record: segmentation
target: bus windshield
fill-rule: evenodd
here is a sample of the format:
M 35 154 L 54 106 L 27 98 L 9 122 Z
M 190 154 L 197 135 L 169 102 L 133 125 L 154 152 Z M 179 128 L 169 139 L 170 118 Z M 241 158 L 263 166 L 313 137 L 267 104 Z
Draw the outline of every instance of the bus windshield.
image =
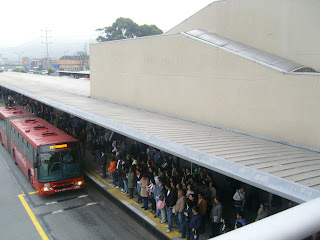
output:
M 39 154 L 39 168 L 38 177 L 39 182 L 47 182 L 73 178 L 80 177 L 82 173 L 81 171 L 80 158 L 81 158 L 79 150 L 75 149 L 66 148 L 64 149 L 51 151 Z

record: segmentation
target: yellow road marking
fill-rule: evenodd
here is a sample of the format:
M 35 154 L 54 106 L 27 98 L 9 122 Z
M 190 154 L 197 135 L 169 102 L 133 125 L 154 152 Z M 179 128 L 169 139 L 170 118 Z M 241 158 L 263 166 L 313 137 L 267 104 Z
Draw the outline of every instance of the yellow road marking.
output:
M 38 193 L 40 191 L 33 191 L 35 192 L 30 192 L 28 193 L 29 195 Z
M 87 168 L 88 171 L 101 181 L 102 181 L 112 188 L 112 189 L 107 190 L 108 192 L 118 199 L 128 201 L 126 202 L 134 204 L 140 208 L 141 206 L 137 202 L 130 199 L 126 196 L 122 194 L 120 196 L 120 191 L 110 185 L 107 181 L 91 170 Z M 164 233 L 171 238 L 174 238 L 180 236 L 180 235 L 177 231 L 173 230 L 169 233 Z M 146 214 L 147 212 L 147 217 L 154 222 L 155 222 L 154 217 L 154 215 L 148 211 L 143 209 L 140 210 L 143 210 Z M 163 232 L 165 232 L 167 229 L 163 224 L 157 223 L 156 227 L 162 231 Z
M 43 240 L 49 240 L 49 239 L 41 226 L 31 209 L 26 201 L 24 197 L 24 194 L 19 194 L 18 196 L 21 202 L 29 216 L 37 230 L 40 236 Z

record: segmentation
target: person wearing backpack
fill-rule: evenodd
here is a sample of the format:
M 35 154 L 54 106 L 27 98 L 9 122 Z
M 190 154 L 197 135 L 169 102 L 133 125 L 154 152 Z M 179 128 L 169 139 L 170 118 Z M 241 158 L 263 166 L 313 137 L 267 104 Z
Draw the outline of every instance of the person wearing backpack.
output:
M 156 204 L 156 215 L 155 213 L 154 218 L 158 217 L 161 214 L 161 219 L 165 221 L 160 221 L 162 222 L 166 222 L 166 221 L 165 217 L 164 219 L 161 213 L 161 208 L 160 210 L 157 205 L 157 204 L 160 199 L 160 197 L 163 191 L 163 179 L 159 177 L 158 176 L 157 180 L 154 193 Z
M 161 224 L 166 222 L 166 196 L 165 198 L 166 194 L 166 190 L 164 188 L 163 191 L 161 193 L 159 197 L 159 202 L 158 200 L 157 206 L 160 211 L 161 215 L 161 222 L 160 222 Z

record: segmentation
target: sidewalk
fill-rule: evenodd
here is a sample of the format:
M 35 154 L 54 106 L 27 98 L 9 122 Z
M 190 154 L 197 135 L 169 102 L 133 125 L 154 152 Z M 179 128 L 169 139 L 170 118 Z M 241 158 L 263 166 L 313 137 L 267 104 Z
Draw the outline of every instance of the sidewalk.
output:
M 92 155 L 87 149 L 85 158 L 84 156 L 85 175 L 98 185 L 101 189 L 111 196 L 130 211 L 145 221 L 148 225 L 156 230 L 155 234 L 159 234 L 159 239 L 181 239 L 181 233 L 179 233 L 175 223 L 173 225 L 173 229 L 170 233 L 166 233 L 167 228 L 165 226 L 168 224 L 160 224 L 160 218 L 154 218 L 154 214 L 147 210 L 142 209 L 142 204 L 139 204 L 137 195 L 134 195 L 134 199 L 129 199 L 128 195 L 121 192 L 120 189 L 115 189 L 117 188 L 111 186 L 112 178 L 108 177 L 104 179 L 102 177 L 102 171 L 97 163 L 93 162 Z M 204 234 L 200 235 L 200 239 L 208 239 L 210 234 L 208 225 Z

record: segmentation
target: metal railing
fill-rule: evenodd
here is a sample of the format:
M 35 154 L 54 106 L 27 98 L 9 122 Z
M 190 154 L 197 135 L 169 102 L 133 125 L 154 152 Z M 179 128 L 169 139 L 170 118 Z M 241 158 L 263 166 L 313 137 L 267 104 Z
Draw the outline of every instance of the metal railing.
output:
M 240 240 L 238 239 L 247 240 L 302 240 L 306 238 L 319 231 L 320 231 L 320 212 L 319 208 L 320 204 L 320 197 L 302 204 L 266 218 L 217 237 L 212 239 L 219 240 Z

